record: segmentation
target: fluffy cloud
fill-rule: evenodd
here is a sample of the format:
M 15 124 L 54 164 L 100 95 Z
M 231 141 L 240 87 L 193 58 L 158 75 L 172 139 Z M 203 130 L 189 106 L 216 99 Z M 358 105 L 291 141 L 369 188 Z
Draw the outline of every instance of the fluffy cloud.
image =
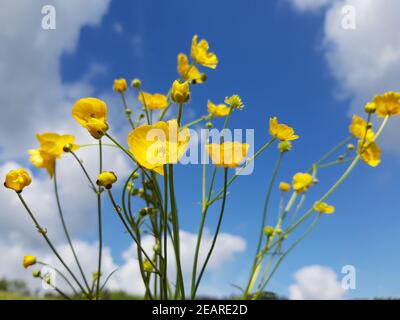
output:
M 324 34 L 323 46 L 329 67 L 334 77 L 337 81 L 337 93 L 339 98 L 349 98 L 351 101 L 349 109 L 349 114 L 362 112 L 362 108 L 374 95 L 391 90 L 398 91 L 400 87 L 400 37 L 397 31 L 400 18 L 400 2 L 396 0 L 377 1 L 367 0 L 337 0 L 329 2 L 325 11 Z M 398 146 L 399 124 L 395 119 L 385 132 L 381 143 L 386 151 L 400 154 Z M 355 13 L 355 29 L 347 29 L 342 27 L 342 22 L 348 12 L 344 10 L 345 6 L 351 6 Z M 312 8 L 312 5 L 304 5 L 308 3 L 321 3 L 325 1 L 290 0 L 294 7 L 301 9 Z
M 142 295 L 144 291 L 144 286 L 141 277 L 135 248 L 132 244 L 123 254 L 123 263 L 118 265 L 107 246 L 103 248 L 102 271 L 104 279 L 115 270 L 106 287 L 111 290 L 122 290 L 131 294 Z M 65 270 L 55 256 L 49 253 L 48 249 L 41 247 L 36 248 L 34 252 L 27 251 L 26 247 L 19 244 L 11 246 L 4 245 L 0 241 L 0 251 L 2 255 L 0 262 L 0 276 L 25 280 L 31 288 L 35 288 L 43 292 L 40 281 L 33 279 L 29 270 L 22 269 L 22 257 L 27 254 L 36 254 L 41 260 L 61 270 Z M 240 237 L 222 232 L 215 247 L 214 254 L 210 260 L 207 274 L 211 273 L 215 277 L 219 278 L 218 287 L 225 285 L 223 276 L 226 271 L 224 265 L 232 260 L 234 255 L 243 252 L 246 247 L 245 240 Z M 73 243 L 86 277 L 91 282 L 93 271 L 97 270 L 98 248 L 98 242 L 90 243 L 78 240 Z M 181 230 L 180 235 L 182 243 L 181 252 L 181 257 L 186 284 L 189 285 L 196 239 L 197 235 Z M 80 275 L 70 248 L 67 244 L 60 244 L 56 248 L 64 260 L 80 280 Z M 168 265 L 170 271 L 169 278 L 174 279 L 176 274 L 172 244 L 168 244 L 169 253 L 168 259 L 172 262 Z M 153 240 L 153 236 L 145 236 L 142 243 L 145 250 L 151 255 Z M 56 274 L 55 283 L 60 289 L 70 292 L 68 285 Z M 202 244 L 203 248 L 209 248 L 213 237 L 206 231 Z M 203 249 L 200 253 L 199 264 L 203 263 L 207 252 Z M 213 292 L 214 295 L 223 294 L 222 290 Z
M 60 57 L 67 52 L 72 52 L 76 47 L 82 27 L 98 25 L 108 8 L 110 0 L 69 1 L 55 0 L 51 1 L 5 0 L 2 4 L 5 9 L 0 11 L 0 40 L 3 48 L 0 52 L 0 103 L 2 110 L 2 116 L 0 120 L 0 160 L 21 157 L 21 150 L 25 150 L 34 143 L 34 137 L 32 133 L 45 130 L 72 131 L 72 120 L 64 116 L 69 113 L 72 102 L 78 97 L 92 92 L 91 86 L 85 81 L 78 83 L 64 84 L 60 75 Z M 43 16 L 41 12 L 43 5 L 52 4 L 56 10 L 56 30 L 43 30 L 41 25 Z M 61 122 L 61 118 L 66 120 Z
M 294 274 L 295 284 L 291 285 L 289 288 L 290 299 L 297 300 L 336 300 L 343 299 L 345 292 L 337 278 L 336 274 L 332 269 L 317 265 L 310 266 L 307 266 L 299 270 Z
M 209 261 L 207 272 L 211 272 L 215 276 L 224 272 L 223 266 L 231 261 L 235 255 L 244 251 L 246 247 L 246 241 L 241 237 L 226 233 L 221 233 L 217 241 L 212 255 Z M 113 289 L 119 288 L 132 293 L 142 293 L 144 289 L 140 276 L 137 261 L 136 247 L 133 244 L 128 250 L 124 252 L 123 256 L 125 263 L 116 274 L 114 279 L 110 283 L 110 288 Z M 190 286 L 191 275 L 193 264 L 194 253 L 197 240 L 197 235 L 192 233 L 181 230 L 180 233 L 182 270 L 185 278 L 186 286 Z M 200 267 L 204 262 L 209 248 L 210 248 L 213 238 L 211 234 L 206 230 L 203 236 L 200 250 L 198 264 Z M 168 260 L 169 278 L 174 280 L 176 273 L 175 262 L 175 256 L 173 252 L 173 244 L 169 241 L 167 249 L 168 251 Z M 154 238 L 150 236 L 143 237 L 142 243 L 144 250 L 151 256 L 154 243 Z M 224 284 L 223 276 L 219 284 Z M 140 286 L 133 286 L 132 283 L 140 284 Z M 213 292 L 214 295 L 223 292 Z M 128 279 L 132 280 L 126 281 Z

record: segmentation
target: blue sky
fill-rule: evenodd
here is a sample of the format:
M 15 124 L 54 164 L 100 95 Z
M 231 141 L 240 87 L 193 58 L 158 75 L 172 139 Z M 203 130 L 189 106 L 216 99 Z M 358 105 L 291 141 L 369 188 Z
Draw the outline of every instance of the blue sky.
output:
M 342 94 L 341 85 L 327 60 L 324 31 L 325 14 L 323 10 L 309 14 L 300 13 L 287 1 L 229 1 L 229 5 L 221 1 L 112 1 L 99 26 L 83 26 L 75 50 L 62 54 L 60 67 L 61 81 L 66 85 L 75 83 L 87 75 L 93 65 L 101 66 L 106 70 L 90 77 L 90 84 L 94 89 L 94 95 L 111 94 L 113 78 L 141 78 L 145 91 L 166 93 L 176 76 L 176 55 L 180 52 L 189 53 L 191 38 L 195 33 L 209 41 L 211 49 L 218 55 L 220 62 L 216 70 L 205 70 L 208 76 L 206 83 L 192 88 L 192 100 L 185 108 L 184 123 L 205 114 L 207 98 L 221 103 L 225 96 L 238 92 L 245 104 L 245 108 L 233 114 L 230 124 L 232 128 L 255 129 L 256 150 L 268 140 L 268 120 L 271 115 L 294 127 L 301 138 L 293 143 L 293 150 L 286 156 L 278 180 L 290 180 L 294 173 L 307 170 L 309 165 L 338 142 L 347 137 L 351 111 L 356 108 L 351 93 Z M 319 225 L 294 253 L 287 258 L 271 284 L 270 289 L 288 297 L 288 287 L 294 282 L 293 274 L 303 266 L 318 265 L 332 268 L 339 276 L 343 265 L 355 265 L 357 272 L 357 289 L 346 293 L 347 297 L 400 296 L 400 282 L 397 276 L 399 260 L 397 245 L 400 240 L 398 231 L 400 206 L 398 200 L 399 161 L 394 152 L 388 152 L 383 155 L 382 165 L 374 169 L 361 163 L 346 182 L 329 200 L 337 209 L 332 216 L 324 216 Z M 254 251 L 262 206 L 268 182 L 278 154 L 275 145 L 255 161 L 255 173 L 237 180 L 230 191 L 222 230 L 246 239 L 247 249 L 229 262 L 229 273 L 240 286 L 246 280 Z M 182 230 L 196 232 L 200 214 L 200 166 L 179 166 L 176 170 Z M 118 221 L 110 215 L 105 215 L 105 240 L 111 248 L 115 261 L 120 264 L 122 252 L 129 246 Z M 320 183 L 312 191 L 307 206 L 311 205 L 339 176 L 346 167 L 339 167 L 320 172 Z M 112 129 L 122 138 L 129 132 L 120 109 L 111 109 Z M 278 191 L 271 204 L 270 218 L 276 216 L 274 210 L 278 205 Z M 229 279 L 226 279 L 225 292 L 229 291 Z M 112 108 L 122 108 L 114 102 Z

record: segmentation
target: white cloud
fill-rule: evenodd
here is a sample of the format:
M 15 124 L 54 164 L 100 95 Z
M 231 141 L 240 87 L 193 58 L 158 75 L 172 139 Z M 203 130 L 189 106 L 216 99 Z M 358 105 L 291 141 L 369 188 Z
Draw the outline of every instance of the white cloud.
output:
M 241 237 L 227 233 L 220 233 L 218 238 L 212 255 L 210 259 L 206 270 L 206 274 L 211 273 L 215 276 L 221 274 L 220 280 L 218 283 L 220 287 L 225 284 L 226 279 L 222 274 L 228 271 L 223 267 L 233 260 L 234 256 L 243 252 L 246 248 L 246 241 Z M 115 288 L 119 286 L 128 292 L 137 293 L 137 289 L 132 284 L 134 278 L 136 282 L 141 284 L 141 293 L 144 289 L 142 285 L 137 262 L 136 246 L 132 245 L 123 255 L 125 263 L 119 270 L 115 277 L 117 283 L 110 281 L 111 288 Z M 181 230 L 180 233 L 182 270 L 187 288 L 190 284 L 194 255 L 197 239 L 197 234 L 195 234 Z M 212 235 L 206 230 L 202 239 L 198 263 L 199 268 L 202 266 L 212 242 Z M 175 257 L 172 243 L 169 241 L 167 249 L 168 251 L 168 259 L 169 278 L 174 279 L 176 274 L 175 261 Z M 142 241 L 142 246 L 149 256 L 152 256 L 152 249 L 154 245 L 154 238 L 151 236 L 145 236 Z M 213 295 L 222 294 L 228 292 L 215 292 L 214 290 Z
M 291 285 L 289 288 L 290 299 L 297 300 L 338 300 L 344 298 L 345 291 L 342 287 L 340 281 L 337 280 L 337 275 L 332 269 L 317 265 L 303 267 L 294 274 L 295 284 Z
M 309 11 L 314 12 L 315 12 L 321 9 L 329 4 L 333 0 L 286 0 L 290 2 L 291 2 L 295 9 L 301 12 Z
M 0 10 L 0 40 L 3 48 L 0 52 L 0 103 L 2 114 L 0 121 L 0 159 L 7 159 L 20 157 L 27 148 L 34 143 L 34 132 L 46 130 L 70 130 L 75 127 L 70 116 L 70 109 L 74 100 L 84 94 L 90 94 L 92 90 L 91 86 L 84 82 L 80 83 L 64 84 L 60 73 L 60 66 L 61 56 L 67 52 L 71 52 L 76 48 L 81 30 L 84 26 L 93 26 L 98 25 L 108 8 L 109 0 L 68 1 L 56 0 L 47 1 L 11 0 L 4 0 L 1 5 L 7 10 Z M 43 30 L 40 25 L 43 17 L 41 13 L 42 6 L 52 4 L 56 10 L 56 30 Z
M 374 96 L 390 90 L 399 91 L 400 85 L 400 36 L 398 32 L 400 24 L 400 2 L 396 0 L 375 1 L 371 0 L 338 0 L 330 1 L 325 13 L 323 49 L 330 69 L 337 82 L 337 92 L 339 98 L 350 98 L 351 102 L 348 114 L 361 113 L 366 102 L 370 101 Z M 400 155 L 400 151 L 398 147 L 399 123 L 398 119 L 394 119 L 385 131 L 380 143 L 385 150 Z M 356 26 L 355 30 L 342 28 L 342 22 L 346 14 L 342 10 L 345 6 L 351 6 L 355 9 Z M 294 6 L 301 0 L 292 0 Z

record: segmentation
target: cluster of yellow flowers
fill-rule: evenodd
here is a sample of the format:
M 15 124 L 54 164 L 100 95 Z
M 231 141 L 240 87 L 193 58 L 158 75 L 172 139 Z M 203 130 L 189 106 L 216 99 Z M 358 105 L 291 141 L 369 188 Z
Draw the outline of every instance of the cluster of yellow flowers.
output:
M 110 127 L 107 121 L 108 108 L 106 103 L 98 98 L 90 97 L 80 99 L 72 106 L 72 116 L 95 139 L 99 140 L 101 158 L 102 137 L 106 137 L 117 147 L 131 158 L 136 165 L 123 190 L 123 209 L 116 202 L 111 191 L 113 185 L 118 179 L 114 172 L 103 171 L 101 167 L 95 184 L 93 182 L 82 164 L 80 164 L 98 198 L 99 224 L 101 230 L 101 193 L 106 190 L 115 209 L 126 229 L 138 246 L 138 252 L 144 255 L 140 262 L 140 268 L 145 285 L 151 275 L 159 282 L 160 297 L 169 298 L 169 286 L 165 260 L 167 255 L 166 243 L 168 234 L 171 236 L 178 266 L 178 277 L 175 296 L 185 297 L 183 278 L 180 268 L 179 251 L 179 226 L 175 198 L 172 166 L 177 163 L 185 153 L 190 140 L 189 125 L 181 125 L 183 106 L 189 102 L 191 94 L 191 86 L 204 83 L 207 77 L 198 67 L 205 67 L 215 69 L 219 63 L 215 53 L 209 51 L 209 43 L 205 40 L 199 40 L 196 34 L 192 40 L 190 60 L 186 54 L 180 53 L 177 58 L 177 70 L 181 78 L 173 81 L 167 94 L 145 92 L 139 79 L 132 80 L 131 87 L 137 90 L 137 97 L 143 108 L 143 113 L 139 114 L 135 124 L 132 120 L 132 113 L 127 104 L 125 93 L 129 87 L 127 81 L 122 78 L 114 80 L 113 89 L 121 95 L 126 116 L 132 128 L 127 137 L 127 149 L 108 133 Z M 282 196 L 293 188 L 293 194 L 285 208 L 280 209 L 276 227 L 265 225 L 265 218 L 270 194 L 275 181 L 277 171 L 273 174 L 264 209 L 260 235 L 267 235 L 265 246 L 261 237 L 244 297 L 248 298 L 257 279 L 265 256 L 275 245 L 281 246 L 284 239 L 312 213 L 331 214 L 335 211 L 335 207 L 324 202 L 346 178 L 359 159 L 374 167 L 381 162 L 381 152 L 376 141 L 389 117 L 400 114 L 400 93 L 388 92 L 375 98 L 365 106 L 366 119 L 354 114 L 349 129 L 352 136 L 358 140 L 357 154 L 353 157 L 349 157 L 356 148 L 353 144 L 347 144 L 347 153 L 332 163 L 323 163 L 328 157 L 315 164 L 309 172 L 299 172 L 294 175 L 291 183 L 281 181 L 278 186 Z M 202 218 L 196 250 L 192 279 L 192 299 L 196 296 L 197 289 L 206 266 L 215 244 L 224 210 L 228 187 L 238 175 L 237 173 L 228 181 L 227 177 L 229 168 L 244 167 L 276 140 L 280 154 L 277 170 L 284 154 L 291 150 L 293 141 L 300 139 L 293 128 L 285 124 L 279 123 L 277 117 L 270 117 L 269 122 L 269 132 L 272 138 L 252 157 L 246 159 L 249 149 L 249 144 L 221 139 L 219 143 L 205 143 L 205 149 L 215 167 L 224 168 L 224 189 L 212 199 L 215 170 L 212 178 L 208 198 L 205 191 L 206 185 L 206 172 L 203 166 Z M 346 162 L 351 161 L 350 167 L 326 194 L 316 201 L 310 210 L 295 223 L 289 224 L 285 231 L 285 219 L 299 194 L 304 198 L 309 189 L 317 182 L 316 169 Z M 30 160 L 35 166 L 46 170 L 51 178 L 55 175 L 56 161 L 65 153 L 70 153 L 79 161 L 74 152 L 81 147 L 75 143 L 75 137 L 67 134 L 45 133 L 36 135 L 41 147 L 29 150 Z M 197 273 L 197 262 L 203 228 L 208 208 L 216 201 L 221 199 L 222 203 L 218 227 L 208 256 L 199 275 Z M 27 169 L 16 169 L 9 172 L 6 176 L 4 186 L 16 191 L 39 231 L 51 246 L 45 230 L 40 226 L 20 194 L 32 181 Z M 215 103 L 207 100 L 207 115 L 200 118 L 196 123 L 218 117 L 226 117 L 224 129 L 232 112 L 244 108 L 244 103 L 238 95 L 233 95 L 224 99 L 223 103 Z M 140 229 L 143 219 L 147 216 L 151 218 L 152 231 L 156 239 L 155 256 L 151 259 L 140 245 Z M 133 214 L 130 207 L 126 210 L 125 197 L 127 191 L 130 196 L 139 195 L 145 200 L 147 207 L 139 210 L 137 219 Z M 87 286 L 85 290 L 68 267 L 63 264 L 88 298 L 94 298 L 93 287 L 87 284 L 84 273 L 80 270 Z M 93 280 L 97 285 L 96 298 L 99 297 L 101 270 L 101 245 L 100 243 L 99 267 Z M 178 108 L 178 117 L 165 121 L 164 116 L 174 102 Z M 384 120 L 379 130 L 375 133 L 372 127 L 371 118 L 374 113 Z M 36 256 L 25 256 L 22 263 L 25 268 L 36 263 Z M 134 188 L 133 181 L 138 178 L 141 171 L 143 189 Z M 157 173 L 164 178 L 164 200 L 159 187 Z M 159 120 L 153 123 L 153 111 L 159 111 Z M 79 267 L 79 263 L 71 242 L 70 244 Z M 151 289 L 147 288 L 147 295 L 151 299 Z M 168 189 L 170 196 L 170 209 L 168 209 Z M 266 285 L 267 281 L 259 285 L 260 290 Z M 159 221 L 153 217 L 157 214 L 160 214 Z M 158 139 L 150 139 L 154 133 Z M 205 127 L 211 127 L 212 123 L 208 122 Z M 297 207 L 301 208 L 302 202 Z

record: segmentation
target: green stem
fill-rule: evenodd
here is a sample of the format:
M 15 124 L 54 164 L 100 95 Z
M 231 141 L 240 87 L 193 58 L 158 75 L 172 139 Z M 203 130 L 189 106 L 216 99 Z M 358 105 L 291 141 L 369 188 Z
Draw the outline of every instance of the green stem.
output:
M 293 243 L 279 259 L 271 273 L 264 283 L 260 286 L 258 291 L 254 297 L 253 300 L 259 299 L 258 298 L 263 291 L 270 280 L 275 273 L 286 256 L 304 239 L 312 230 L 316 225 L 320 218 L 321 214 L 318 214 L 318 215 L 314 220 L 312 223 L 304 232 L 299 238 L 298 240 Z M 262 276 L 265 278 L 266 274 Z M 265 272 L 268 272 L 267 268 Z
M 198 233 L 197 235 L 197 239 L 195 251 L 192 271 L 191 294 L 193 296 L 194 289 L 197 276 L 197 268 L 199 253 L 201 242 L 204 227 L 206 219 L 207 209 L 206 186 L 206 174 L 207 172 L 205 147 L 203 151 L 202 168 L 202 215 Z M 208 132 L 205 138 L 206 143 L 208 139 Z M 204 147 L 207 145 L 204 143 Z
M 180 103 L 178 105 L 178 115 L 177 119 L 178 127 L 180 127 L 181 121 L 183 110 L 183 105 L 184 104 Z
M 203 116 L 183 126 L 183 128 L 188 128 L 196 124 L 209 119 L 211 118 L 211 115 L 206 115 L 204 116 Z
M 94 192 L 97 193 L 97 189 L 95 185 L 91 179 L 88 173 L 83 164 L 77 156 L 73 151 L 70 151 L 70 152 L 76 160 L 80 166 L 88 180 Z
M 63 298 L 67 300 L 71 300 L 71 298 L 59 289 L 54 285 L 50 283 L 49 283 L 45 280 L 43 276 L 38 277 L 43 281 L 45 281 L 49 286 L 63 297 Z
M 164 255 L 163 268 L 164 279 L 163 288 L 164 292 L 163 292 L 165 300 L 166 299 L 168 299 L 168 291 L 167 270 L 167 258 L 168 250 L 167 252 L 168 238 L 168 174 L 167 165 L 164 165 L 164 207 L 163 224 L 164 228 L 163 233 L 163 257 Z
M 124 107 L 124 112 L 128 121 L 132 128 L 133 130 L 135 127 L 135 126 L 131 118 L 131 111 L 128 106 L 127 103 L 126 98 L 124 92 L 121 92 L 121 95 Z
M 183 274 L 181 266 L 180 253 L 180 240 L 179 231 L 180 233 L 178 215 L 174 187 L 174 177 L 173 166 L 171 163 L 169 166 L 169 173 L 168 171 L 169 179 L 170 202 L 171 204 L 171 216 L 173 232 L 173 244 L 175 255 L 177 267 L 177 288 L 175 298 L 178 298 L 178 291 L 180 290 L 182 300 L 185 299 L 185 294 L 184 285 Z
M 99 186 L 97 193 L 97 197 L 98 217 L 98 228 L 99 244 L 98 265 L 97 273 L 98 273 L 96 288 L 96 299 L 99 300 L 100 290 L 101 266 L 102 268 L 102 249 L 103 245 L 102 226 L 102 215 L 101 198 L 102 188 Z M 99 174 L 102 172 L 103 168 L 102 147 L 102 142 L 100 138 L 99 141 Z
M 80 272 L 85 283 L 86 287 L 90 294 L 90 287 L 88 283 L 82 268 L 75 250 L 68 231 L 64 217 L 60 201 L 59 192 L 58 193 L 57 175 L 56 164 L 55 162 L 54 173 L 54 186 L 56 199 L 58 210 L 59 215 L 62 225 L 64 232 L 70 247 Z
M 146 288 L 146 291 L 152 299 L 150 288 L 146 279 L 147 277 L 143 269 L 143 265 L 142 261 L 141 252 L 143 251 L 144 254 L 146 258 L 152 265 L 155 271 L 158 272 L 157 268 L 147 254 L 138 243 L 139 242 L 133 234 L 131 230 L 126 222 L 123 218 L 120 211 L 121 211 L 120 207 L 117 204 L 112 194 L 111 189 L 108 189 L 107 191 L 110 200 L 121 221 L 123 222 L 125 228 L 132 238 L 136 243 L 138 247 L 138 257 L 140 270 L 142 277 L 144 283 Z
M 315 163 L 317 166 L 329 158 L 339 150 L 345 145 L 347 145 L 352 139 L 352 137 L 350 136 L 348 137 L 333 148 L 324 155 L 320 160 Z
M 200 272 L 194 289 L 192 293 L 192 299 L 195 299 L 197 291 L 204 273 L 207 265 L 214 249 L 219 233 L 222 221 L 225 208 L 226 199 L 227 191 L 227 186 L 228 168 L 224 168 L 224 189 L 222 203 L 218 221 L 216 231 L 214 235 L 212 243 L 207 255 Z
M 56 271 L 57 275 L 58 273 L 70 287 L 75 295 L 78 295 L 78 293 L 75 289 L 74 287 L 65 275 L 58 269 L 46 263 L 39 261 L 36 262 L 41 265 L 46 266 Z
M 28 206 L 20 193 L 17 193 L 18 196 L 21 202 L 28 213 L 38 231 L 43 237 L 49 246 L 52 251 L 56 256 L 61 263 L 71 276 L 79 287 L 82 292 L 89 298 L 90 297 L 81 284 L 77 278 L 62 258 L 51 242 L 47 235 L 47 231 L 41 227 Z
M 279 169 L 281 165 L 284 153 L 280 153 L 277 163 L 275 167 L 268 187 L 264 205 L 263 209 L 261 222 L 258 242 L 256 252 L 254 257 L 250 275 L 247 286 L 245 292 L 246 298 L 250 294 L 253 287 L 257 279 L 260 268 L 259 267 L 262 263 L 262 258 L 263 257 L 259 258 L 259 254 L 264 236 L 263 230 L 265 226 L 267 217 L 268 209 L 269 204 L 273 188 L 275 184 L 276 179 Z

